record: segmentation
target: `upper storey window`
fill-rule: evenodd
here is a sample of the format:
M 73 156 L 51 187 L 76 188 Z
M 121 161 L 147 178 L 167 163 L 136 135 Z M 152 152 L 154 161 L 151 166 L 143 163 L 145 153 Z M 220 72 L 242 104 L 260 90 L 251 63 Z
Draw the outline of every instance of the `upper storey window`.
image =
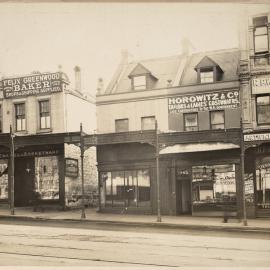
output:
M 200 73 L 200 82 L 203 83 L 210 83 L 214 82 L 214 71 L 212 70 L 205 71 L 201 70 Z
M 128 76 L 130 79 L 131 85 L 131 89 L 134 90 L 141 90 L 152 89 L 155 83 L 158 79 L 153 75 L 151 71 L 146 68 L 146 67 L 139 63 L 138 63 L 130 73 Z
M 254 46 L 255 54 L 259 54 L 268 52 L 269 51 L 268 32 L 268 27 L 267 25 L 268 21 L 267 16 L 262 16 L 264 17 L 258 17 L 253 19 L 254 29 Z
M 197 73 L 197 82 L 200 83 L 213 83 L 222 79 L 223 71 L 219 65 L 210 58 L 206 56 L 196 65 L 195 69 Z
M 137 77 L 133 77 L 133 86 L 134 90 L 142 90 L 146 89 L 146 76 L 135 76 Z

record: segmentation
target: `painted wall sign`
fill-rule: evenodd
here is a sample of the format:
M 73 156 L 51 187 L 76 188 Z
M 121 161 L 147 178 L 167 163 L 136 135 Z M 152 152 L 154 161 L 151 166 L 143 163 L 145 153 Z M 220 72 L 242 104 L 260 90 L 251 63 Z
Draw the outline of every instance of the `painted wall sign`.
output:
M 258 134 L 248 134 L 244 135 L 244 141 L 266 141 L 270 140 L 270 133 L 260 133 Z
M 173 97 L 168 98 L 168 110 L 169 114 L 173 114 L 189 112 L 205 111 L 212 110 L 217 110 L 229 108 L 237 108 L 240 106 L 239 95 L 239 90 L 234 90 L 232 91 L 221 91 L 217 92 L 205 93 L 193 95 L 189 95 Z
M 15 78 L 3 79 L 0 83 L 0 93 L 2 89 L 4 94 L 4 98 L 12 98 L 30 96 L 61 92 L 63 89 L 63 78 L 61 72 L 55 72 L 57 73 L 52 73 L 36 74 L 29 76 Z
M 257 94 L 270 93 L 270 76 L 268 77 L 263 77 L 253 78 L 252 81 L 252 92 L 253 94 Z
M 71 177 L 78 177 L 78 169 L 79 171 L 78 165 L 78 161 L 77 159 L 67 158 L 65 160 L 65 175 Z

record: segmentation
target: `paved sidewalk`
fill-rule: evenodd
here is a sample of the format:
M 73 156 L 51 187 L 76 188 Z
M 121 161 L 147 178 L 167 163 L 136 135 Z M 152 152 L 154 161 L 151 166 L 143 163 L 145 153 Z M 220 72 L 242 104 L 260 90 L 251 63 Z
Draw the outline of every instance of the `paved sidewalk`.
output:
M 86 218 L 81 220 L 81 210 L 77 209 L 78 210 L 59 211 L 55 210 L 46 210 L 43 212 L 33 212 L 33 208 L 15 208 L 15 215 L 11 215 L 8 207 L 0 207 L 0 219 L 11 219 L 34 220 L 42 220 L 67 221 L 72 221 L 97 223 L 132 226 L 138 226 L 172 228 L 194 229 L 203 230 L 241 231 L 260 232 L 270 233 L 270 219 L 248 219 L 248 226 L 243 226 L 242 222 L 235 218 L 228 220 L 228 223 L 223 223 L 222 217 L 203 217 L 181 216 L 162 216 L 162 222 L 157 222 L 156 216 L 152 215 L 141 215 L 119 214 L 97 213 L 95 208 L 86 208 Z

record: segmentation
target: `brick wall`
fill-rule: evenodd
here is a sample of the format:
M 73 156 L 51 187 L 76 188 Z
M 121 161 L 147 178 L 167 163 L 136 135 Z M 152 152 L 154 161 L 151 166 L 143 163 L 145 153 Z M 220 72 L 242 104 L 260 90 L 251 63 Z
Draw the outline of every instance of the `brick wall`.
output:
M 65 176 L 65 201 L 66 207 L 80 207 L 82 202 L 81 197 L 82 192 L 81 179 L 81 166 L 80 149 L 78 146 L 65 144 L 65 158 L 72 158 L 78 160 L 79 170 L 78 177 L 73 177 Z M 90 206 L 96 206 L 97 200 L 96 198 L 98 189 L 98 177 L 96 165 L 96 148 L 92 147 L 85 151 L 84 158 L 84 181 L 85 199 L 85 203 Z

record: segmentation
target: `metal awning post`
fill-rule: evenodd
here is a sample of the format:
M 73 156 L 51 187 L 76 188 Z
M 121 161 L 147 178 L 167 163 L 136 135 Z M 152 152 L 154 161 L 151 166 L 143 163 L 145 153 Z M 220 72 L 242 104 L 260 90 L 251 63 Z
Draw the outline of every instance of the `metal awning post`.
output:
M 15 164 L 14 157 L 14 137 L 15 137 L 12 130 L 12 126 L 10 124 L 10 209 L 11 215 L 13 215 L 15 214 L 14 205 L 14 162 Z
M 83 135 L 82 122 L 80 125 L 80 146 L 81 156 L 80 154 L 81 160 L 81 180 L 82 198 L 82 207 L 81 218 L 84 219 L 86 218 L 85 209 L 85 202 L 84 185 L 84 139 Z
M 159 141 L 158 126 L 157 119 L 155 122 L 156 140 L 156 169 L 157 187 L 157 222 L 161 222 L 162 221 L 161 217 L 161 213 L 160 192 L 160 186 L 159 163 Z
M 243 220 L 243 225 L 246 226 L 248 225 L 247 222 L 246 206 L 245 193 L 245 171 L 244 167 L 245 165 L 244 161 L 245 157 L 245 147 L 243 129 L 243 124 L 242 119 L 241 117 L 240 124 L 241 129 L 240 131 L 241 135 L 240 136 L 241 156 L 240 155 L 241 167 L 241 173 L 242 191 L 242 202 Z

